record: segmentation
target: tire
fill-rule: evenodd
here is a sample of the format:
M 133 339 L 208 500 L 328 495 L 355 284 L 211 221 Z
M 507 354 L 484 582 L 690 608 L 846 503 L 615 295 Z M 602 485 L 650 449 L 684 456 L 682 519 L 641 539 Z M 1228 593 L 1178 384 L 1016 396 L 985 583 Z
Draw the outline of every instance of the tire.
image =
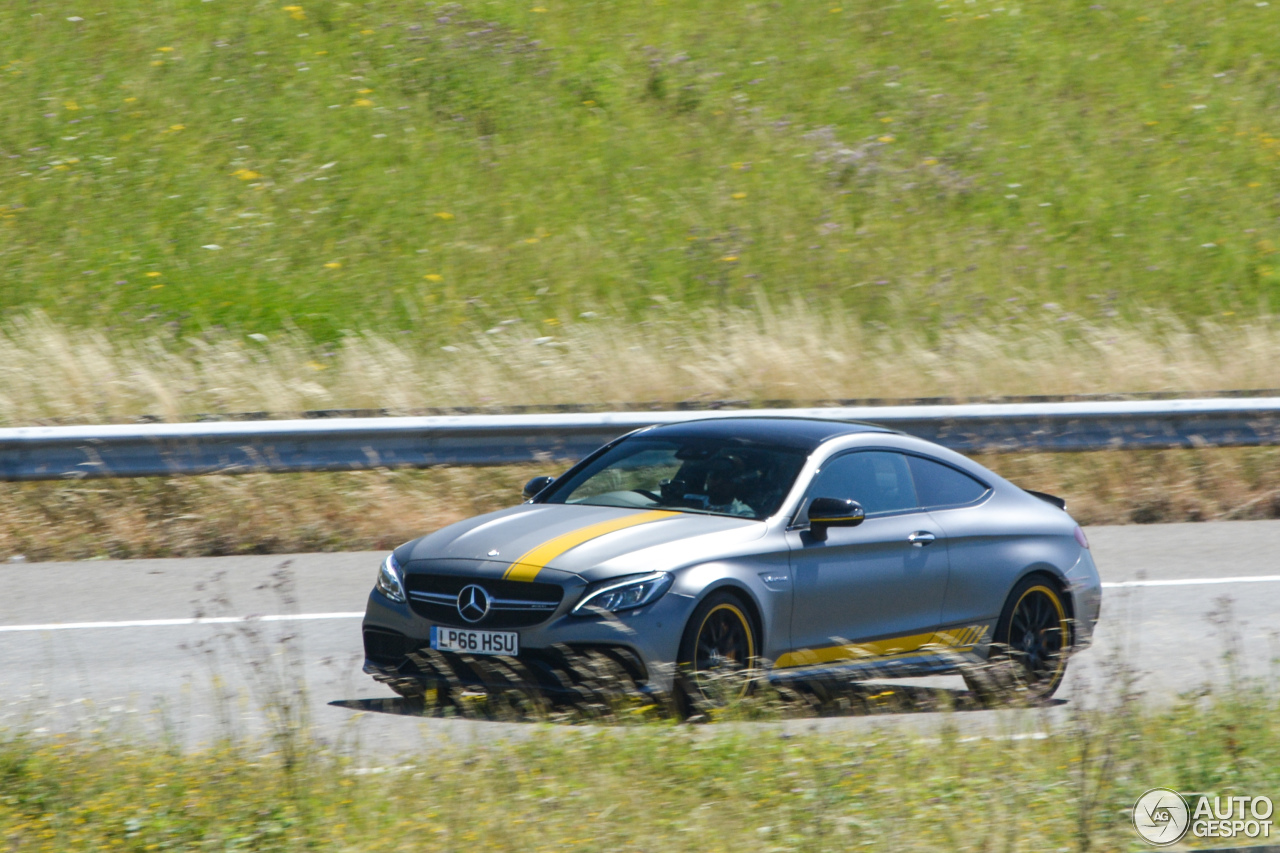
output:
M 716 591 L 707 596 L 695 609 L 683 632 L 677 663 L 676 699 L 681 716 L 690 716 L 703 708 L 720 706 L 747 694 L 751 685 L 750 672 L 756 668 L 760 647 L 760 631 L 750 610 L 737 595 L 727 591 Z
M 964 674 L 967 686 L 984 704 L 1019 699 L 1036 702 L 1050 698 L 1061 684 L 1067 667 L 1067 655 L 1071 646 L 1071 623 L 1062 594 L 1055 582 L 1042 575 L 1031 575 L 1020 581 L 1008 596 L 996 628 L 987 665 Z

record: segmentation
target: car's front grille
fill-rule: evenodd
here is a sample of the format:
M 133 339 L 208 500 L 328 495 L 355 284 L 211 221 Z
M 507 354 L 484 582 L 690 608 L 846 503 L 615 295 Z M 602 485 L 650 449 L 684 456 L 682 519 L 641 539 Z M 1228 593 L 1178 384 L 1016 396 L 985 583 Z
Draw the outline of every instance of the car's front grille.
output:
M 366 658 L 376 663 L 391 664 L 399 664 L 411 650 L 412 642 L 409 637 L 399 632 L 389 629 L 373 627 L 364 627 L 363 632 L 363 638 Z
M 530 627 L 543 622 L 553 614 L 562 600 L 563 588 L 555 584 L 489 579 L 452 575 L 409 573 L 406 578 L 408 597 L 415 613 L 434 622 L 456 627 L 473 627 L 491 630 Z M 473 584 L 481 587 L 490 599 L 489 612 L 481 619 L 474 622 L 463 619 L 458 608 L 458 597 L 465 587 Z

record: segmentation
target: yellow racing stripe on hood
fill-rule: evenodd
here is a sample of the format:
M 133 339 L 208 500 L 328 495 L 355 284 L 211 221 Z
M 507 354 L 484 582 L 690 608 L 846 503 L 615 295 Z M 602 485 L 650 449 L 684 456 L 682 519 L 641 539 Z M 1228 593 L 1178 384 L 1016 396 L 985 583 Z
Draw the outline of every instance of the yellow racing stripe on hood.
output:
M 671 511 L 649 511 L 593 524 L 556 537 L 532 549 L 513 563 L 503 575 L 504 579 L 529 582 L 534 580 L 539 572 L 552 560 L 571 549 L 593 539 L 612 532 L 678 515 L 679 513 Z

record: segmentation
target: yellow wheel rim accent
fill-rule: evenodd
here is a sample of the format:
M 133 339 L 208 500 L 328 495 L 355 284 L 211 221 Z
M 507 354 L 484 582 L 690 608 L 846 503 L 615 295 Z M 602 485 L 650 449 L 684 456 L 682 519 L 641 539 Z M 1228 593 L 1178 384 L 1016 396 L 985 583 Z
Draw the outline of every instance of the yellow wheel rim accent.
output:
M 1070 629 L 1063 605 L 1057 592 L 1049 587 L 1042 585 L 1036 585 L 1027 589 L 1018 600 L 1011 612 L 1011 616 L 1017 613 L 1023 602 L 1033 593 L 1040 593 L 1047 597 L 1052 604 L 1057 614 L 1060 633 L 1062 641 L 1058 655 L 1055 669 L 1046 684 L 1046 690 L 1055 687 L 1062 676 L 1065 668 L 1065 651 L 1069 647 Z

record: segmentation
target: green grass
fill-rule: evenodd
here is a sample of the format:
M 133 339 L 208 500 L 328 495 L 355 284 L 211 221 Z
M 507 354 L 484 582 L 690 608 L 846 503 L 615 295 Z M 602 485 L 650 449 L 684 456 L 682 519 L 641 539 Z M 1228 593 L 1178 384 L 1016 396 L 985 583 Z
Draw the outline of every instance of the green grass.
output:
M 0 282 L 0 312 L 40 309 L 70 325 L 151 332 L 161 323 L 192 332 L 218 325 L 263 334 L 295 325 L 317 339 L 335 339 L 344 329 L 415 330 L 428 343 L 507 319 L 565 325 L 587 310 L 633 321 L 670 308 L 751 306 L 757 291 L 847 308 L 858 321 L 930 330 L 971 319 L 999 319 L 1050 302 L 1087 317 L 1126 316 L 1155 305 L 1194 318 L 1265 313 L 1278 307 L 1280 227 L 1280 6 L 1219 0 L 1002 2 L 607 2 L 496 0 L 463 4 L 126 0 L 103 4 L 37 0 L 0 7 Z
M 547 728 L 514 745 L 487 737 L 474 745 L 406 755 L 407 763 L 377 772 L 353 772 L 378 760 L 302 738 L 291 762 L 250 743 L 184 753 L 152 745 L 22 735 L 0 742 L 0 831 L 11 851 L 113 850 L 584 850 L 616 851 L 1039 850 L 1143 850 L 1128 814 L 1140 793 L 1156 785 L 1220 796 L 1274 796 L 1280 781 L 1280 715 L 1273 697 L 1244 689 L 1153 711 L 1128 701 L 1103 710 L 1073 712 L 1054 724 L 1010 725 L 1008 734 L 1040 732 L 1042 738 L 964 737 L 957 718 L 941 720 L 936 737 L 922 737 L 887 719 L 860 732 L 784 736 L 769 726 L 697 728 L 646 724 L 592 730 Z

